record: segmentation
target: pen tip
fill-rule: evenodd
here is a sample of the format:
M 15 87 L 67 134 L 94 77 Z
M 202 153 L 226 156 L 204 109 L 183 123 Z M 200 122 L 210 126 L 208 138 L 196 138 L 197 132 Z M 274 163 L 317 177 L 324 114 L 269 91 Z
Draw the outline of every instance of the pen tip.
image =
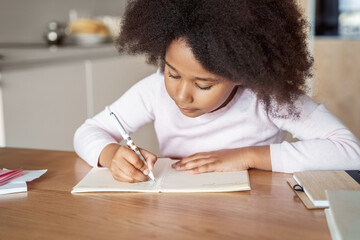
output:
M 155 181 L 155 178 L 152 172 L 150 171 L 151 172 L 147 175 L 151 178 L 151 180 Z

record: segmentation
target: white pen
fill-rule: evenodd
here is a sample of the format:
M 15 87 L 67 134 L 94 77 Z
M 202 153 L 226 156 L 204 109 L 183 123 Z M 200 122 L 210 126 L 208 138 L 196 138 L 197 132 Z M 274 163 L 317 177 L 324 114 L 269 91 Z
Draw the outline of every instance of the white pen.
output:
M 115 113 L 110 110 L 109 107 L 106 107 L 106 108 L 110 114 L 110 115 L 116 123 L 116 125 L 121 135 L 125 141 L 128 146 L 133 150 L 144 163 L 148 168 L 146 161 L 140 152 L 138 148 L 125 130 Z M 148 176 L 153 180 L 155 180 L 155 178 L 151 170 L 149 168 L 149 172 Z

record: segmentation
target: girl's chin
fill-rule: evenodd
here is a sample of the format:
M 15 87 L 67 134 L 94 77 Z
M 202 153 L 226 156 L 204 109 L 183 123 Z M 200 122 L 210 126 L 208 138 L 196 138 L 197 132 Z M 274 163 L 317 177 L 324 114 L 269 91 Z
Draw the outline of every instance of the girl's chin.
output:
M 201 113 L 198 111 L 184 111 L 181 109 L 180 108 L 181 113 L 186 116 L 191 118 L 195 118 L 200 116 L 204 114 L 202 113 Z

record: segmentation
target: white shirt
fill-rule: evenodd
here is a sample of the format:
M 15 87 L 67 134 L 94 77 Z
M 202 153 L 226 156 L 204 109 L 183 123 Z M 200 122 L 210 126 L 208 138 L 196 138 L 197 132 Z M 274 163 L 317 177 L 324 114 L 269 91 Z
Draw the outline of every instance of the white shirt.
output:
M 322 105 L 317 104 L 307 96 L 303 96 L 295 103 L 300 113 L 300 118 L 296 120 L 291 118 L 286 119 L 272 117 L 265 112 L 263 104 L 259 101 L 254 93 L 244 88 L 239 88 L 232 100 L 224 107 L 214 112 L 193 118 L 183 115 L 168 94 L 165 87 L 163 74 L 158 71 L 137 83 L 109 107 L 116 114 L 126 130 L 130 133 L 134 132 L 144 124 L 153 120 L 159 144 L 161 157 L 183 158 L 195 153 L 252 146 L 270 145 L 272 170 L 278 172 L 289 172 L 313 170 L 343 170 L 360 169 L 360 146 L 359 141 L 343 124 Z M 93 166 L 97 166 L 99 155 L 106 145 L 119 142 L 122 138 L 109 114 L 104 110 L 92 118 L 88 119 L 76 132 L 74 138 L 74 147 L 79 156 Z M 300 141 L 290 143 L 283 141 L 287 131 Z

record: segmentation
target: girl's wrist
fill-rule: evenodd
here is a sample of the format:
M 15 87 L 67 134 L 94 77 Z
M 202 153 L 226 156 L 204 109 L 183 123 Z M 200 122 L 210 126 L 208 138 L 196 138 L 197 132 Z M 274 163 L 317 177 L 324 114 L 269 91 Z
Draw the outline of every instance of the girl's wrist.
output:
M 109 168 L 111 164 L 111 162 L 117 150 L 119 149 L 120 145 L 115 143 L 113 143 L 104 147 L 104 148 L 100 154 L 98 162 L 98 166 L 101 167 L 105 167 Z
M 251 147 L 247 147 L 246 150 L 246 160 L 247 158 L 249 168 L 254 168 L 264 170 L 272 170 L 270 152 L 270 146 L 253 146 Z

